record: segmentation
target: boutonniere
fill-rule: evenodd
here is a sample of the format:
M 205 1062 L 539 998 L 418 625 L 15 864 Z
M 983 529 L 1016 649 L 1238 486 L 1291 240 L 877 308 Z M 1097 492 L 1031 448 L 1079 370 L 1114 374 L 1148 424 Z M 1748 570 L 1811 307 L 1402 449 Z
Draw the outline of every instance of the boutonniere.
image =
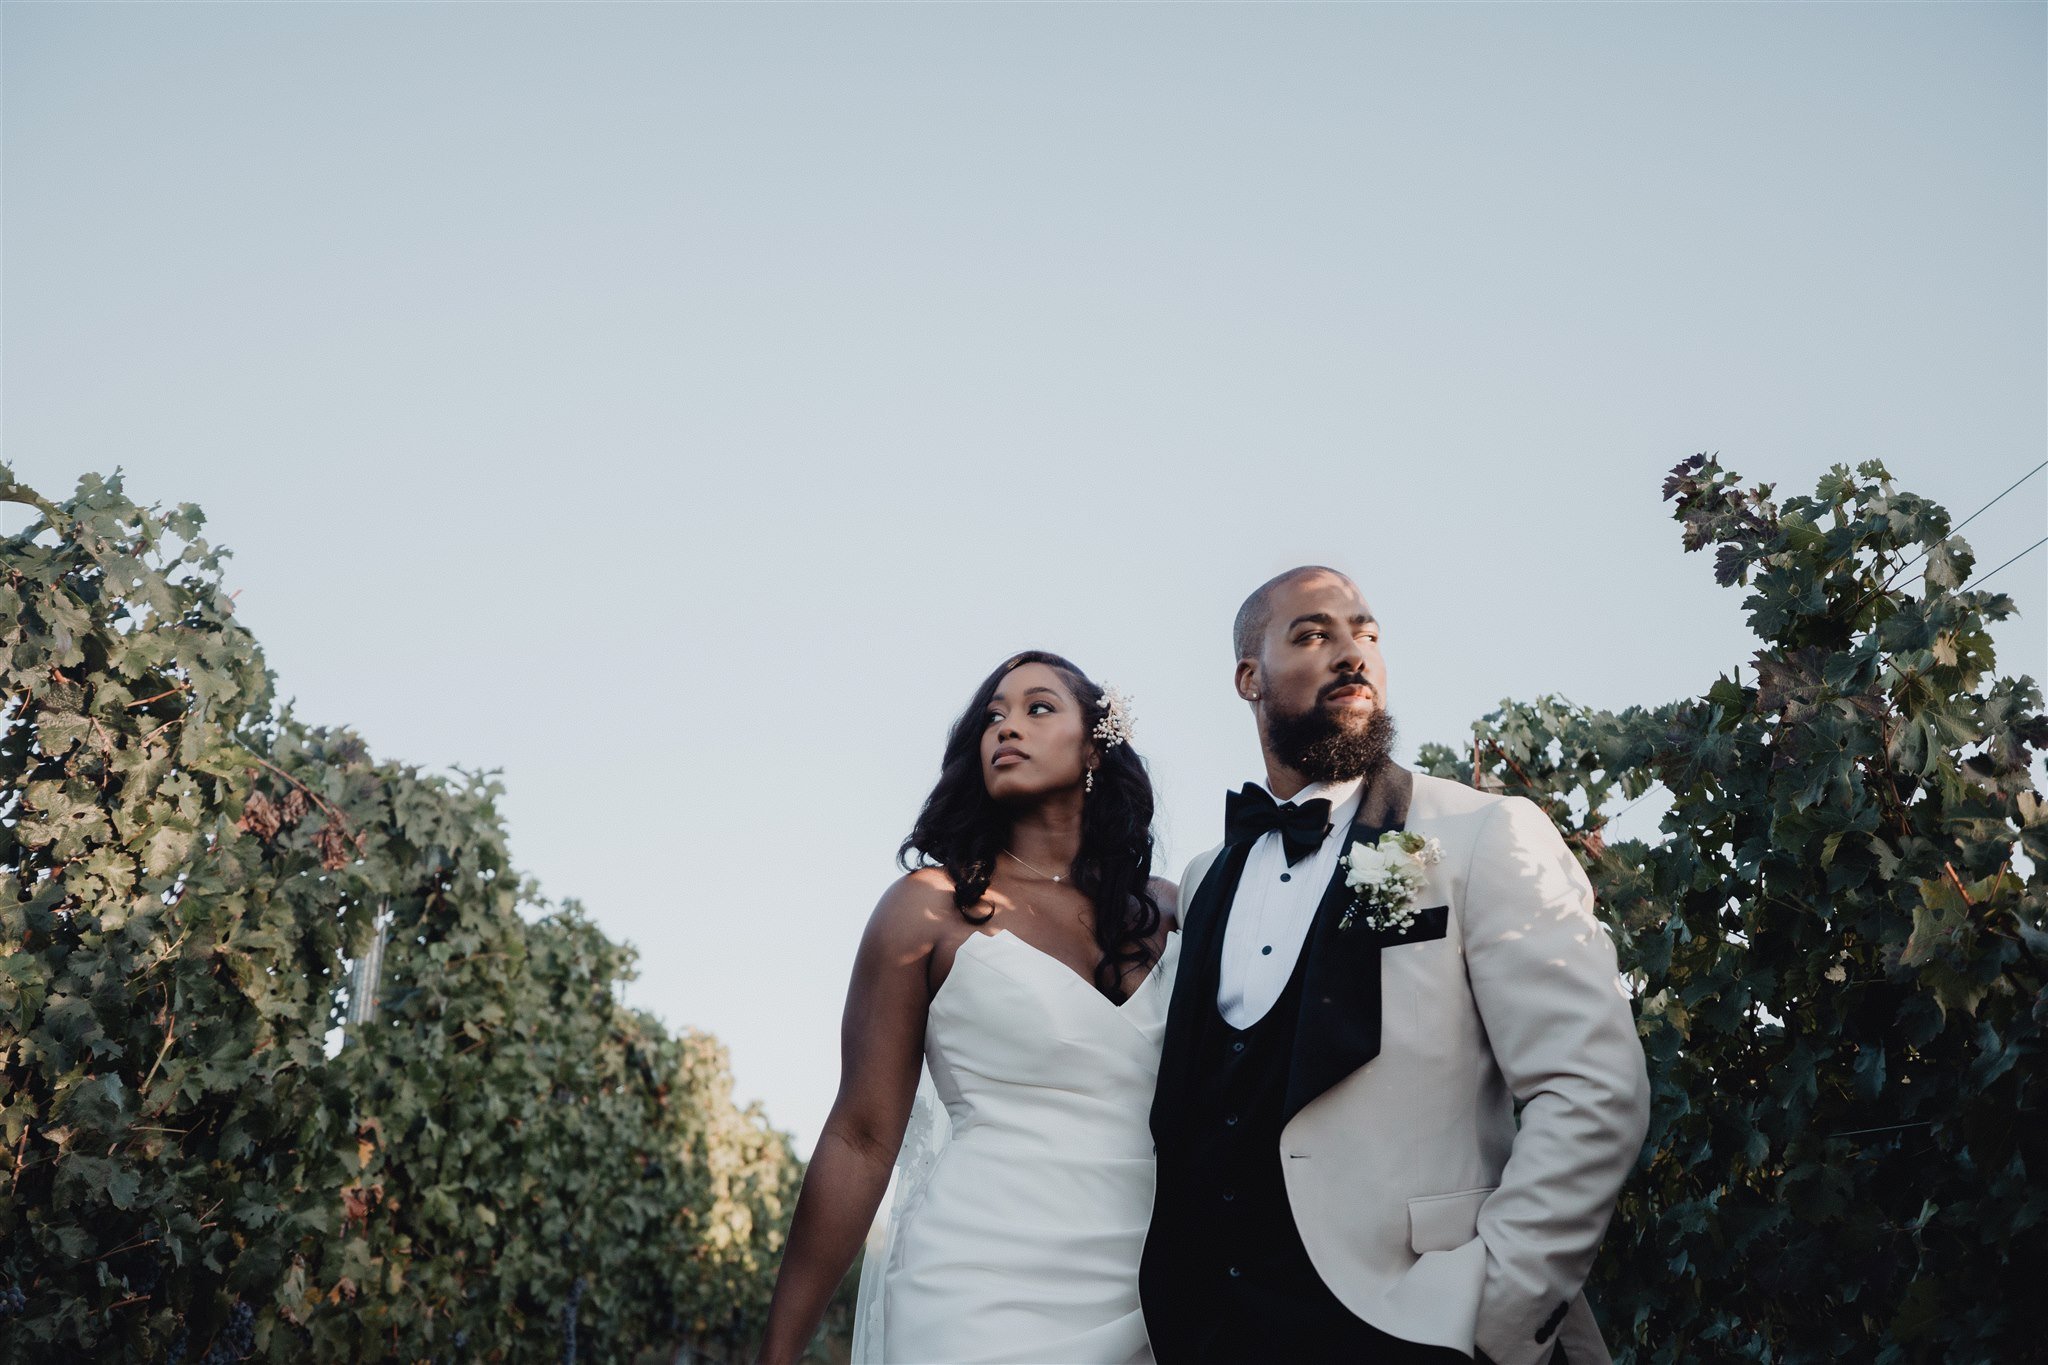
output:
M 1442 859 L 1440 841 L 1402 830 L 1384 833 L 1374 845 L 1355 845 L 1340 861 L 1352 900 L 1339 919 L 1338 930 L 1348 929 L 1358 919 L 1375 932 L 1403 932 L 1415 922 L 1415 902 L 1424 884 L 1426 869 Z

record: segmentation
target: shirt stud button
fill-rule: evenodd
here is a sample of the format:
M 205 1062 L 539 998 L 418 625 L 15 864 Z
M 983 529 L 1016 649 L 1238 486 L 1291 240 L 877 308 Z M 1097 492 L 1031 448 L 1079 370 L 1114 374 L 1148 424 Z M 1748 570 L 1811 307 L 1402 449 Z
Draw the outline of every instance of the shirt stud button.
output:
M 1287 882 L 1291 881 L 1291 873 L 1287 872 L 1282 872 L 1280 875 L 1279 880 L 1283 882 Z
M 1271 945 L 1264 945 L 1260 950 L 1262 955 L 1270 955 L 1273 950 Z

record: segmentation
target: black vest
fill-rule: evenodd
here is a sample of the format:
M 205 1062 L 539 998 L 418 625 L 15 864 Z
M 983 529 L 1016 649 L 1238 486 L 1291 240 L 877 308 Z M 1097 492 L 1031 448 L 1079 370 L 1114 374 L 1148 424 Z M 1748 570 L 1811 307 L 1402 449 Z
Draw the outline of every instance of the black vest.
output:
M 1343 1308 L 1322 1284 L 1301 1243 L 1287 1201 L 1279 1149 L 1288 1073 L 1302 996 L 1303 954 L 1276 1004 L 1246 1030 L 1235 1029 L 1211 1003 L 1195 1045 L 1194 1066 L 1202 1081 L 1190 1094 L 1176 1137 L 1160 1145 L 1154 1222 L 1146 1249 L 1146 1278 L 1160 1292 L 1146 1295 L 1148 1329 L 1159 1361 L 1365 1360 L 1383 1338 Z M 1199 975 L 1214 982 L 1224 934 L 1216 932 Z

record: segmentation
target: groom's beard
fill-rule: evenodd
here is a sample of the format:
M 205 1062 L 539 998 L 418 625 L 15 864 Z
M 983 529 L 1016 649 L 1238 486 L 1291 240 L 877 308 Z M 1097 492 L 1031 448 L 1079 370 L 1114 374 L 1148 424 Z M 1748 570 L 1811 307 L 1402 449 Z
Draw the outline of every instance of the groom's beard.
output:
M 1376 708 L 1363 722 L 1347 724 L 1318 704 L 1305 712 L 1292 715 L 1272 714 L 1268 716 L 1267 742 L 1278 761 L 1316 783 L 1340 782 L 1376 776 L 1389 760 L 1396 730 L 1390 713 Z

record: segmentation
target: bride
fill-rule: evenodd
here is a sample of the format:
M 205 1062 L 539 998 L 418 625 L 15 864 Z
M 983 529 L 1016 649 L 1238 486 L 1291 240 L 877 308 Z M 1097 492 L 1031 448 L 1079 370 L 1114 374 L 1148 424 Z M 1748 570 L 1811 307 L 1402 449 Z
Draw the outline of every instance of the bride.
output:
M 842 1082 L 801 1188 L 760 1354 L 765 1365 L 797 1361 L 872 1224 L 908 1126 L 923 1064 L 942 1103 L 943 1152 L 927 1176 L 907 1166 L 879 1276 L 864 1275 L 861 1317 L 880 1316 L 879 1359 L 890 1362 L 1150 1362 L 1137 1276 L 1155 1185 L 1148 1117 L 1177 949 L 1171 883 L 1151 878 L 1153 795 L 1145 769 L 1130 747 L 1128 710 L 1060 656 L 1032 650 L 1007 660 L 986 679 L 948 737 L 940 778 L 898 855 L 915 868 L 889 888 L 872 914 L 857 955 L 842 1022 Z

